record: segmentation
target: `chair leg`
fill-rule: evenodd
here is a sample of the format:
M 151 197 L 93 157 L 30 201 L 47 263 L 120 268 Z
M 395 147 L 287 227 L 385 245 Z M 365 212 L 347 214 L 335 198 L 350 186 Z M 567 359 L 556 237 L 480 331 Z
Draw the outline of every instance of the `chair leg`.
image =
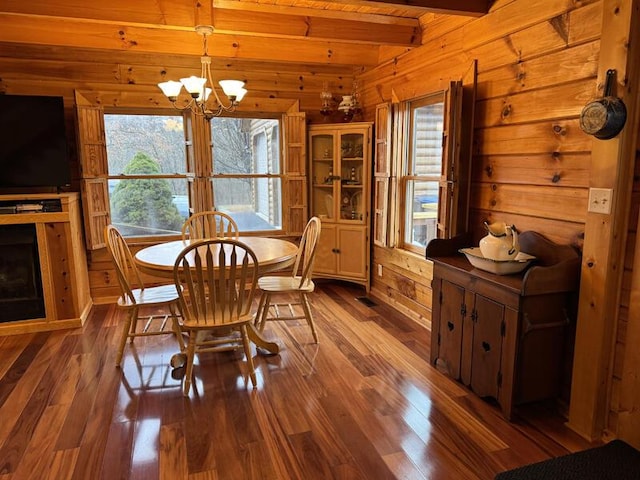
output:
M 123 326 L 121 337 L 119 344 L 118 349 L 116 360 L 116 366 L 120 367 L 122 358 L 127 339 L 130 335 L 130 330 L 132 323 L 133 316 L 137 316 L 137 309 L 130 309 L 127 313 L 127 317 Z
M 189 340 L 187 348 L 187 361 L 185 374 L 184 378 L 183 393 L 184 396 L 189 396 L 189 393 L 192 381 L 192 375 L 195 352 L 195 349 L 197 333 L 198 332 L 192 331 L 189 334 Z
M 261 322 L 262 314 L 264 307 L 264 303 L 266 299 L 267 293 L 263 291 L 260 297 L 258 306 L 254 319 L 254 326 L 258 328 Z
M 252 385 L 256 389 L 257 383 L 255 372 L 255 369 L 252 357 L 250 343 L 248 337 L 246 324 L 240 327 L 240 331 L 244 348 L 245 354 L 247 361 L 248 370 Z
M 306 293 L 300 291 L 300 302 L 304 311 L 305 317 L 308 324 L 311 330 L 315 343 L 319 343 L 313 319 L 313 317 Z
M 130 343 L 133 343 L 137 329 L 138 315 L 138 310 L 137 306 L 132 309 L 132 313 L 130 327 L 129 333 Z
M 178 319 L 178 314 L 175 305 L 171 304 L 169 308 L 172 315 L 172 329 L 175 335 L 179 345 L 180 351 L 182 354 L 185 350 L 184 339 L 180 327 Z
M 263 294 L 264 298 L 264 302 L 262 306 L 262 313 L 260 319 L 259 326 L 258 324 L 258 329 L 261 333 L 264 330 L 268 315 L 271 303 L 271 293 L 265 292 Z

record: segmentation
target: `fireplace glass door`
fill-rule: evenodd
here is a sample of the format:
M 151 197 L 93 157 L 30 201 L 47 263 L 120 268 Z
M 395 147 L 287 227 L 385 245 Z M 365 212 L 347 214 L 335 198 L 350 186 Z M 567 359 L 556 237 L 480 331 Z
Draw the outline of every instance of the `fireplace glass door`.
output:
M 21 320 L 45 318 L 45 311 L 41 273 L 38 251 L 36 228 L 34 224 L 0 225 L 0 322 L 8 322 Z

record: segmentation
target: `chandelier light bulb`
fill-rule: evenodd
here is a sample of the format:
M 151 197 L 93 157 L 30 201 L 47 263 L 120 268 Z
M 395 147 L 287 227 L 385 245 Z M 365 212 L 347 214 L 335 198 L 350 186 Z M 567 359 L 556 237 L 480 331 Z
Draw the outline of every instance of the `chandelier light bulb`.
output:
M 212 89 L 207 87 L 207 88 L 204 89 L 204 100 L 202 97 L 202 92 L 200 92 L 200 93 L 196 100 L 198 102 L 206 102 L 208 98 L 212 91 Z
M 162 90 L 163 94 L 169 98 L 174 103 L 177 99 L 178 95 L 179 95 L 183 85 L 181 82 L 171 80 L 164 82 L 158 84 L 159 88 Z
M 203 90 L 204 86 L 207 82 L 207 79 L 205 78 L 195 76 L 191 76 L 187 78 L 181 78 L 180 81 L 184 86 L 186 90 L 192 97 L 196 98 L 200 95 Z

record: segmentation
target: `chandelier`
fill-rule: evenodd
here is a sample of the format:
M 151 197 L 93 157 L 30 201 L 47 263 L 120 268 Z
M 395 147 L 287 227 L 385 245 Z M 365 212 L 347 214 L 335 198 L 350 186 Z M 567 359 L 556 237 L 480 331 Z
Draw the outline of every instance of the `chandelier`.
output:
M 207 37 L 212 34 L 214 30 L 213 26 L 207 25 L 197 25 L 194 30 L 203 37 L 203 54 L 201 58 L 201 73 L 200 78 L 194 75 L 187 78 L 181 78 L 179 82 L 171 80 L 157 84 L 158 86 L 176 109 L 183 111 L 190 109 L 194 114 L 203 116 L 208 119 L 218 116 L 225 112 L 233 112 L 247 92 L 243 81 L 235 80 L 222 80 L 218 82 L 224 93 L 228 98 L 227 106 L 222 102 L 215 88 L 211 72 L 211 58 L 208 54 L 207 45 Z M 183 86 L 191 98 L 186 106 L 179 106 L 176 102 Z

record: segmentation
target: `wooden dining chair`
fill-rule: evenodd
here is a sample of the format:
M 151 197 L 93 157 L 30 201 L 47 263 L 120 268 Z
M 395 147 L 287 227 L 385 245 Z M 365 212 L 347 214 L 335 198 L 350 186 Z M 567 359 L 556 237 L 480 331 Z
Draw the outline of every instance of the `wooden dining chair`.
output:
M 253 321 L 252 304 L 258 280 L 258 261 L 253 251 L 243 243 L 232 239 L 209 239 L 193 243 L 185 248 L 178 256 L 174 265 L 174 281 L 178 288 L 182 314 L 181 329 L 189 335 L 186 353 L 187 357 L 183 388 L 184 395 L 188 397 L 192 381 L 194 357 L 195 353 L 232 350 L 242 347 L 245 353 L 249 376 L 254 387 L 256 386 L 256 379 L 247 330 L 247 326 Z
M 239 230 L 237 225 L 233 218 L 227 214 L 219 211 L 206 211 L 191 215 L 184 223 L 182 227 L 182 236 L 183 240 L 188 238 L 192 240 L 199 240 L 213 238 L 233 238 L 237 239 L 239 236 Z
M 314 260 L 321 229 L 321 222 L 318 217 L 312 217 L 304 228 L 291 276 L 264 276 L 259 279 L 258 286 L 261 292 L 261 296 L 255 321 L 258 329 L 262 332 L 267 321 L 281 320 L 283 321 L 305 319 L 311 330 L 315 343 L 319 343 L 309 302 L 308 295 L 314 291 L 315 287 L 312 277 Z M 280 294 L 297 294 L 297 302 L 277 303 L 272 302 L 273 297 Z M 296 306 L 302 307 L 302 314 L 297 313 Z
M 174 284 L 152 287 L 146 287 L 134 261 L 133 256 L 125 240 L 114 225 L 106 225 L 104 232 L 105 241 L 115 268 L 121 295 L 117 301 L 117 306 L 126 311 L 126 320 L 123 326 L 115 364 L 120 366 L 127 338 L 132 344 L 135 337 L 173 334 L 177 337 L 181 352 L 185 348 L 178 322 L 179 315 L 178 304 L 179 297 Z M 140 309 L 146 307 L 155 313 L 141 316 Z M 164 309 L 169 313 L 156 313 Z M 143 325 L 139 326 L 139 320 L 144 320 Z

